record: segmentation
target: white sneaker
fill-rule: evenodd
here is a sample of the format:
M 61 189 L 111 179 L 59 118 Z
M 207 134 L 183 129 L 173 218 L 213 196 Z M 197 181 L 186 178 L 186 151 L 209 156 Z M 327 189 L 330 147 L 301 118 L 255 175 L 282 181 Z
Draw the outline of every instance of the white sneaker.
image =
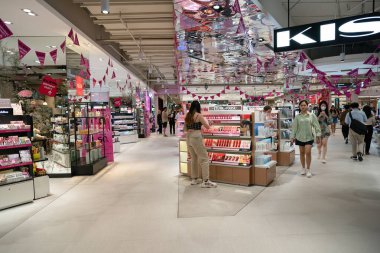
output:
M 324 158 L 322 161 L 323 164 L 326 164 L 327 162 L 326 158 L 325 160 Z
M 204 180 L 201 186 L 203 188 L 216 188 L 217 186 L 217 184 L 209 180 L 205 181 Z
M 198 179 L 192 179 L 191 184 L 192 185 L 197 185 L 201 183 L 202 182 Z
M 300 175 L 306 175 L 306 169 L 304 168 L 303 167 L 300 173 Z
M 308 170 L 306 176 L 308 177 L 306 178 L 311 178 L 312 176 L 312 174 L 310 170 Z

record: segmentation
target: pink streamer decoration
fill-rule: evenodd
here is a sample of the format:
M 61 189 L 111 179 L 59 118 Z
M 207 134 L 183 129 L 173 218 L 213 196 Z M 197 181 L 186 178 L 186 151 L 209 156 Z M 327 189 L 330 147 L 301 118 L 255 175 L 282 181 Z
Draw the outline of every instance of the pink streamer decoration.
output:
M 60 47 L 62 51 L 63 54 L 65 51 L 66 44 L 66 40 L 65 40 L 61 43 Z
M 57 56 L 57 54 L 58 50 L 56 49 L 53 50 L 49 52 L 51 53 L 49 53 L 54 63 L 55 64 L 56 64 Z
M 36 51 L 35 52 L 37 57 L 40 63 L 40 65 L 44 65 L 46 54 L 44 52 Z

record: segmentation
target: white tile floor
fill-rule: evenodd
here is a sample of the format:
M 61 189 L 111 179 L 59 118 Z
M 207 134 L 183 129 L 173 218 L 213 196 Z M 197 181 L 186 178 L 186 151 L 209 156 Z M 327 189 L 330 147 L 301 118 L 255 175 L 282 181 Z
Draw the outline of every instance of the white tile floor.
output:
M 376 156 L 368 156 L 362 163 L 349 161 L 349 145 L 344 145 L 339 135 L 331 137 L 328 163 L 324 166 L 314 159 L 313 164 L 315 176 L 309 179 L 297 175 L 298 163 L 293 166 L 234 216 L 214 216 L 190 218 L 178 218 L 178 200 L 184 197 L 178 189 L 178 150 L 176 138 L 154 137 L 122 147 L 125 151 L 117 156 L 117 163 L 93 177 L 78 177 L 70 179 L 55 179 L 51 181 L 52 196 L 18 207 L 0 211 L 0 253 L 20 252 L 37 253 L 136 252 L 261 252 L 327 252 L 335 253 L 380 252 L 380 158 Z M 193 208 L 202 208 L 195 198 Z M 218 189 L 202 189 L 218 193 Z

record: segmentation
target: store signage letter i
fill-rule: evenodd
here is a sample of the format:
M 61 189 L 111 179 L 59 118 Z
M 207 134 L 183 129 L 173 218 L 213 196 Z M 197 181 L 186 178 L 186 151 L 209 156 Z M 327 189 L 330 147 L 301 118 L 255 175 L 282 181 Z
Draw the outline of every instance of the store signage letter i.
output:
M 274 51 L 279 52 L 326 46 L 341 44 L 380 39 L 380 13 L 374 13 L 370 14 L 333 20 L 293 27 L 274 30 Z

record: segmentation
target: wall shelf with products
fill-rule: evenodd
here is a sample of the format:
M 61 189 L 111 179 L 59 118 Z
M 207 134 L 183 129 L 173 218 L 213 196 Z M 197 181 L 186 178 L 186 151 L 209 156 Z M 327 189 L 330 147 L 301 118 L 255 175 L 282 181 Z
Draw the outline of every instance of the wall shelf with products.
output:
M 97 103 L 88 102 L 84 103 L 78 103 L 71 105 L 72 111 L 69 121 L 73 121 L 74 129 L 70 132 L 74 137 L 74 147 L 71 153 L 72 153 L 71 166 L 73 175 L 94 175 L 107 165 L 107 161 L 105 157 L 105 147 L 104 143 L 105 137 L 105 120 L 103 110 L 107 104 L 103 103 Z
M 112 127 L 114 134 L 114 143 L 117 144 L 117 143 L 122 144 L 133 143 L 138 141 L 138 132 L 137 134 L 138 126 L 138 122 L 136 118 L 136 114 L 134 109 L 130 108 L 123 108 L 123 107 L 112 113 Z
M 295 150 L 293 145 L 291 142 L 290 138 L 293 120 L 293 111 L 291 106 L 277 106 L 275 110 L 278 110 L 279 118 L 278 130 L 279 142 L 279 151 L 277 156 L 278 164 L 282 166 L 289 166 L 294 163 L 295 157 Z
M 55 178 L 70 177 L 72 176 L 71 161 L 71 151 L 73 144 L 73 139 L 70 134 L 73 124 L 69 117 L 69 109 L 68 104 L 64 106 L 57 106 L 56 111 L 57 113 L 52 117 L 51 121 L 53 125 L 52 138 L 52 152 L 51 163 L 46 167 L 47 173 L 50 177 Z
M 0 196 L 0 209 L 3 209 L 33 201 L 34 197 L 33 170 L 33 163 L 31 149 L 32 147 L 31 140 L 33 133 L 32 131 L 33 127 L 32 117 L 28 116 L 8 116 L 0 116 Z

